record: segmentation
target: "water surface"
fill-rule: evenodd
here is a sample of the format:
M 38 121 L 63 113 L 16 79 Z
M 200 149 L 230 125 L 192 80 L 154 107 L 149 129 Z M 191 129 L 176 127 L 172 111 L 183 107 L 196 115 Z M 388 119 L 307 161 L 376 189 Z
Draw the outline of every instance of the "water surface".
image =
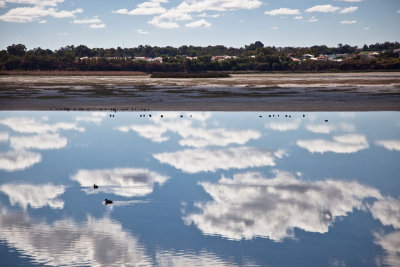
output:
M 186 113 L 164 112 L 43 112 L 5 111 L 0 113 L 0 255 L 2 266 L 32 265 L 69 266 L 287 266 L 400 266 L 400 116 L 399 112 L 316 113 L 238 112 Z M 113 205 L 104 205 L 104 198 L 113 200 Z

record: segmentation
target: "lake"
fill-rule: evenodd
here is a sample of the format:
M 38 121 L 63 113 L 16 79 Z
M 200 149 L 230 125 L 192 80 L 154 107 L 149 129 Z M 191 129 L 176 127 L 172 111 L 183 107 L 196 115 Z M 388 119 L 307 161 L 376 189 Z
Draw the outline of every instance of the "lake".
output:
M 400 266 L 400 112 L 149 112 L 0 111 L 0 265 L 5 266 L 219 266 Z M 112 204 L 105 204 L 105 199 L 111 200 Z

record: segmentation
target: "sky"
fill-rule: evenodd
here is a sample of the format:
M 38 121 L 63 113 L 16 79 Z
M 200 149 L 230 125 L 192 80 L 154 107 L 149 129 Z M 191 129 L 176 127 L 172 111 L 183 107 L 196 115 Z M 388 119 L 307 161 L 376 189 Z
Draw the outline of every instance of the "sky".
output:
M 91 48 L 98 47 L 108 48 L 113 47 L 135 47 L 140 45 L 169 46 L 193 45 L 197 46 L 222 45 L 229 47 L 241 47 L 259 40 L 267 46 L 293 46 L 297 47 L 317 45 L 337 46 L 338 43 L 362 46 L 362 45 L 388 41 L 400 41 L 400 0 L 215 0 L 64 0 L 0 0 L 0 50 L 10 45 L 20 43 L 25 44 L 29 50 L 38 47 L 55 50 L 68 45 L 85 45 Z

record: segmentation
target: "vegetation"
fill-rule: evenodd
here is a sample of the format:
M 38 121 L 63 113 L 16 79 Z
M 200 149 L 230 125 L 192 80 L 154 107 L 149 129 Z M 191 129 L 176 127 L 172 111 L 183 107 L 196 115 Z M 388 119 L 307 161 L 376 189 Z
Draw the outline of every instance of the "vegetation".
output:
M 223 72 L 193 72 L 189 73 L 185 72 L 169 72 L 171 73 L 166 72 L 163 72 L 159 73 L 155 73 L 151 74 L 150 78 L 227 78 L 231 77 L 229 73 Z
M 308 47 L 266 47 L 258 41 L 242 48 L 225 47 L 221 45 L 204 47 L 194 46 L 183 46 L 176 48 L 169 46 L 165 47 L 139 46 L 135 48 L 89 48 L 83 45 L 75 46 L 66 46 L 54 51 L 48 49 L 36 48 L 29 50 L 22 44 L 15 44 L 7 47 L 7 50 L 0 51 L 0 71 L 10 71 L 15 70 L 30 71 L 130 71 L 151 73 L 160 72 L 196 72 L 219 71 L 361 71 L 388 70 L 400 70 L 399 42 L 389 42 L 366 45 L 361 48 L 354 46 L 340 44 L 336 47 L 328 47 L 324 45 Z M 315 56 L 324 55 L 334 55 L 340 60 L 301 60 L 304 54 L 310 54 Z M 162 57 L 162 62 L 139 60 L 134 60 L 135 57 L 145 57 L 149 58 Z M 228 56 L 223 60 L 214 60 L 213 56 Z M 369 56 L 372 52 L 376 52 L 373 56 Z

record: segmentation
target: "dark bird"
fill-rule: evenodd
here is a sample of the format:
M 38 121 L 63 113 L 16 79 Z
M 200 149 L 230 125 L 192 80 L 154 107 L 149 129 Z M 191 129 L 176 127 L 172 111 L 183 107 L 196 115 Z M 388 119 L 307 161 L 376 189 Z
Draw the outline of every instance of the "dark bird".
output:
M 161 115 L 161 118 L 163 118 L 163 115 Z
M 180 115 L 181 119 L 183 116 L 184 115 Z
M 98 189 L 98 185 L 94 184 L 93 187 L 93 189 Z
M 303 115 L 303 119 L 305 117 L 304 113 Z
M 112 200 L 106 199 L 105 200 L 105 205 L 111 204 L 114 202 Z
M 325 122 L 328 122 L 328 120 L 325 120 Z

